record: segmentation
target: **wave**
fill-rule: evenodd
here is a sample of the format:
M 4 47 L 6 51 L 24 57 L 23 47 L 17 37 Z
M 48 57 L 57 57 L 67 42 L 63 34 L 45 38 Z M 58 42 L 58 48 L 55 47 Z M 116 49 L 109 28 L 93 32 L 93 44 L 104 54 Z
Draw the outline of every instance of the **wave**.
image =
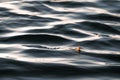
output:
M 120 52 L 119 48 L 120 42 L 120 32 L 119 23 L 120 19 L 119 14 L 119 1 L 117 0 L 103 1 L 105 0 L 84 0 L 76 1 L 67 0 L 69 1 L 61 0 L 48 0 L 42 1 L 32 0 L 28 1 L 25 0 L 21 1 L 6 2 L 0 3 L 0 65 L 0 80 L 8 80 L 12 79 L 19 80 L 17 79 L 26 80 L 60 80 L 61 78 L 65 80 L 79 80 L 77 79 L 86 80 L 93 79 L 98 80 L 105 79 L 112 80 L 119 79 L 119 75 L 120 71 L 119 70 Z M 81 48 L 81 52 L 79 53 L 75 50 L 79 45 Z

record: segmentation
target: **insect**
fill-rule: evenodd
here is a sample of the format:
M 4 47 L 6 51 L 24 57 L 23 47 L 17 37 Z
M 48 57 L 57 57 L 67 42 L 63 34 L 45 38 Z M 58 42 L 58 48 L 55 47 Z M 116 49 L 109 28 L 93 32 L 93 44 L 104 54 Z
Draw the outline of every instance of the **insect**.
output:
M 81 47 L 79 45 L 76 49 L 75 47 L 75 52 L 76 50 L 79 54 L 81 50 Z

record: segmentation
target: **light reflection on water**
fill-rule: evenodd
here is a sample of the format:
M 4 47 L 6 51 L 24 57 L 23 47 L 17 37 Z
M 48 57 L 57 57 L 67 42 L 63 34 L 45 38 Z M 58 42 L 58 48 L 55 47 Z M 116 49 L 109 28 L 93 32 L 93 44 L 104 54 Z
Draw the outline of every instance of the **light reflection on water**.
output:
M 12 77 L 12 79 L 19 80 L 15 78 L 18 78 L 24 80 L 47 80 L 48 76 L 52 80 L 62 79 L 59 76 L 68 77 L 64 80 L 76 80 L 80 79 L 85 80 L 101 80 L 99 79 L 117 80 L 119 76 L 120 70 L 119 72 L 120 50 L 119 51 L 120 43 L 120 31 L 119 27 L 120 25 L 119 20 L 120 20 L 119 16 L 119 12 L 118 3 L 119 1 L 89 0 L 43 0 L 37 1 L 39 0 L 24 0 L 20 1 L 17 1 L 0 3 L 0 60 L 0 76 L 8 76 Z M 75 48 L 79 46 L 81 47 L 81 52 L 79 53 L 75 51 Z M 5 79 L 0 77 L 0 80 L 7 80 L 7 77 Z M 41 79 L 40 75 L 41 76 L 45 76 L 45 78 Z M 115 6 L 109 6 L 113 4 Z

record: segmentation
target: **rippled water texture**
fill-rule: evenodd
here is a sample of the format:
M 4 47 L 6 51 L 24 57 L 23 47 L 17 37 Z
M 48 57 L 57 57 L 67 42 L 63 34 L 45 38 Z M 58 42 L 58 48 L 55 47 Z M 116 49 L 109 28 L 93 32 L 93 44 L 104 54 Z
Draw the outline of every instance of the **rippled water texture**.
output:
M 120 74 L 120 13 L 120 1 L 118 0 L 60 0 L 53 0 L 49 1 L 45 0 L 41 1 L 27 0 L 21 0 L 23 1 L 4 2 L 0 3 L 0 80 L 119 80 Z M 80 45 L 82 47 L 80 54 L 73 49 Z

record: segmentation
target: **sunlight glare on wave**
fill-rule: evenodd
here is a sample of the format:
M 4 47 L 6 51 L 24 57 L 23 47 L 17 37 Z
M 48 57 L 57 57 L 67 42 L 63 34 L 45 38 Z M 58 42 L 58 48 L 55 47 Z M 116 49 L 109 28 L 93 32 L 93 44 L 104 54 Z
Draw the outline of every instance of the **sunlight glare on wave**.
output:
M 69 1 L 82 2 L 95 2 L 99 0 L 51 0 L 49 1 L 56 2 L 63 2 L 66 1 L 64 2 Z

